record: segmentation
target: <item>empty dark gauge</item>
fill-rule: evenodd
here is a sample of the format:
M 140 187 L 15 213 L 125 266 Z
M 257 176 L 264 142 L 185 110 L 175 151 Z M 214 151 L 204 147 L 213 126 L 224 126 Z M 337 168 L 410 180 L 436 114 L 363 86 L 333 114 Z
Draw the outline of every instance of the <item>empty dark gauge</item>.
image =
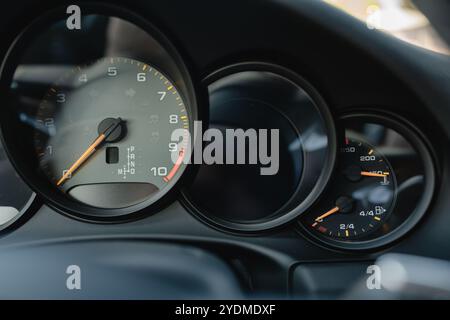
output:
M 251 232 L 273 228 L 291 220 L 306 210 L 319 195 L 328 180 L 333 165 L 335 154 L 335 135 L 333 122 L 324 101 L 309 84 L 295 73 L 282 67 L 264 63 L 243 63 L 220 70 L 206 79 L 210 95 L 210 127 L 223 132 L 225 139 L 224 160 L 229 152 L 233 155 L 234 163 L 205 165 L 201 166 L 194 182 L 185 192 L 187 202 L 194 213 L 207 222 L 226 229 Z M 235 133 L 239 130 L 247 132 L 246 151 L 260 155 L 261 145 L 250 144 L 250 140 L 267 143 L 267 149 L 274 162 L 264 163 L 260 161 L 239 163 L 236 158 L 236 150 L 227 143 L 238 141 L 226 132 L 230 130 Z M 277 130 L 279 134 L 278 148 L 273 148 L 273 142 L 270 138 L 273 130 Z M 261 170 L 268 167 L 277 168 L 271 174 L 263 175 Z M 261 130 L 267 130 L 267 136 L 261 135 Z

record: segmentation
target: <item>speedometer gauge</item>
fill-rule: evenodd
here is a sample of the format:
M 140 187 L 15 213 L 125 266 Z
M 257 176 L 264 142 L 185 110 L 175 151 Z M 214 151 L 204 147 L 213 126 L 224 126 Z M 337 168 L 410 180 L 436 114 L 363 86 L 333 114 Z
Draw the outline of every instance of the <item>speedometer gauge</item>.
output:
M 0 119 L 5 148 L 20 175 L 48 204 L 60 212 L 84 219 L 100 221 L 121 221 L 155 212 L 175 199 L 178 184 L 185 175 L 190 159 L 194 121 L 198 120 L 197 104 L 201 96 L 191 77 L 189 70 L 178 51 L 159 29 L 132 13 L 117 7 L 102 5 L 86 4 L 81 6 L 82 15 L 79 29 L 68 28 L 66 8 L 62 7 L 43 15 L 22 33 L 9 51 L 1 75 L 1 91 L 5 93 Z
M 145 63 L 128 58 L 108 57 L 86 67 L 75 67 L 62 76 L 60 80 L 50 87 L 39 105 L 35 119 L 37 130 L 35 131 L 34 142 L 41 170 L 51 182 L 61 190 L 77 200 L 96 207 L 109 208 L 120 208 L 130 206 L 143 201 L 148 197 L 157 198 L 167 190 L 179 176 L 181 167 L 172 161 L 173 157 L 182 159 L 188 146 L 185 139 L 182 143 L 171 143 L 171 133 L 177 129 L 189 131 L 189 116 L 182 98 L 173 83 L 157 69 Z

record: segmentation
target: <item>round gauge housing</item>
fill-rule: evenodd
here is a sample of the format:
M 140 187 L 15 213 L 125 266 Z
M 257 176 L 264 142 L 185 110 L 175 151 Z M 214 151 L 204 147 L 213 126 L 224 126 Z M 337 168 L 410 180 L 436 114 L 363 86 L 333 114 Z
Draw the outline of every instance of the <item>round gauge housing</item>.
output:
M 306 210 L 317 199 L 327 182 L 334 164 L 336 143 L 333 119 L 324 101 L 310 84 L 291 70 L 273 64 L 248 62 L 237 64 L 217 71 L 204 80 L 209 89 L 210 102 L 209 115 L 209 128 L 222 132 L 224 139 L 223 162 L 201 165 L 193 182 L 183 191 L 186 205 L 197 217 L 213 226 L 230 231 L 255 232 L 274 228 L 293 220 Z M 232 145 L 240 131 L 245 136 L 247 144 L 241 149 Z M 236 155 L 239 150 L 247 160 L 239 162 Z M 271 169 L 269 174 L 262 173 L 264 169 Z M 273 139 L 274 133 L 278 133 L 278 137 Z M 254 162 L 248 160 L 253 156 Z M 206 143 L 205 150 L 210 145 Z M 235 161 L 227 162 L 230 158 Z
M 424 139 L 408 124 L 381 115 L 363 114 L 355 114 L 342 117 L 339 123 L 342 132 L 335 171 L 326 190 L 312 210 L 300 217 L 300 225 L 307 234 L 325 244 L 337 248 L 359 250 L 376 248 L 391 243 L 402 236 L 414 227 L 425 213 L 432 199 L 435 182 L 434 163 Z
M 8 229 L 16 225 L 19 220 L 27 213 L 31 210 L 31 207 L 34 202 L 35 196 L 33 192 L 23 181 L 18 175 L 11 164 L 4 151 L 2 144 L 0 142 L 0 232 Z
M 198 91 L 180 54 L 160 31 L 136 15 L 115 7 L 82 5 L 81 29 L 75 30 L 68 27 L 65 8 L 58 9 L 45 15 L 22 32 L 11 48 L 3 65 L 1 77 L 2 91 L 8 93 L 1 119 L 1 127 L 6 148 L 14 164 L 25 180 L 55 208 L 81 218 L 102 221 L 120 221 L 145 213 L 151 213 L 170 201 L 188 165 L 191 145 L 173 132 L 183 132 L 183 136 L 190 137 L 193 132 L 193 122 L 198 119 L 197 107 Z

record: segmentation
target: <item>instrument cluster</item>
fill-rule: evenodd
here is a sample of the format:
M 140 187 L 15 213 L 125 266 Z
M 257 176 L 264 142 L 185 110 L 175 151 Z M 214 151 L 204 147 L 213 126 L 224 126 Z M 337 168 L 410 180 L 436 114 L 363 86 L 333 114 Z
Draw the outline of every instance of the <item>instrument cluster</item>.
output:
M 170 203 L 180 200 L 186 210 L 203 222 L 221 231 L 246 235 L 289 227 L 318 244 L 342 250 L 367 250 L 391 244 L 414 228 L 425 214 L 433 198 L 436 172 L 430 144 L 415 126 L 402 118 L 367 108 L 354 108 L 337 115 L 312 85 L 294 70 L 268 62 L 241 62 L 221 68 L 200 81 L 194 77 L 186 56 L 159 28 L 135 14 L 116 7 L 88 5 L 82 8 L 81 31 L 67 28 L 65 8 L 55 9 L 34 22 L 18 36 L 3 61 L 0 80 L 2 105 L 0 120 L 3 149 L 0 149 L 0 228 L 6 230 L 37 210 L 32 205 L 43 202 L 59 212 L 87 222 L 121 222 L 145 217 L 162 211 Z M 199 136 L 193 125 L 203 119 L 203 127 L 225 135 L 231 129 L 260 133 L 265 129 L 277 131 L 277 140 L 271 141 L 265 152 L 277 146 L 276 173 L 262 176 L 261 171 L 267 164 L 235 161 L 234 165 L 219 163 L 191 164 L 195 142 L 190 138 Z M 223 150 L 222 158 L 236 160 L 236 148 Z M 211 138 L 203 142 L 203 148 L 212 148 L 217 141 Z M 252 137 L 249 133 L 243 137 L 250 145 Z

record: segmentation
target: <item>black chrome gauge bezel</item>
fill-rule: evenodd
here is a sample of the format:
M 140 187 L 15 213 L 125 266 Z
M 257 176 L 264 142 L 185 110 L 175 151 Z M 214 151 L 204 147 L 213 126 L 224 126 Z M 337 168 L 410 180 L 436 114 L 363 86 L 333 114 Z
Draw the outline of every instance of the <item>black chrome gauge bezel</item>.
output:
M 263 61 L 249 61 L 245 62 L 240 62 L 223 67 L 213 72 L 204 78 L 203 83 L 206 88 L 216 81 L 231 75 L 248 71 L 266 72 L 275 74 L 285 78 L 289 81 L 291 81 L 301 89 L 305 91 L 316 107 L 327 131 L 328 143 L 328 152 L 325 160 L 323 164 L 323 168 L 314 186 L 305 199 L 300 203 L 294 203 L 295 193 L 291 198 L 279 211 L 286 210 L 278 216 L 261 221 L 249 223 L 243 223 L 225 220 L 208 214 L 198 207 L 191 197 L 187 188 L 183 188 L 181 201 L 185 208 L 195 217 L 204 223 L 218 230 L 234 234 L 247 235 L 255 235 L 282 227 L 294 221 L 316 201 L 325 188 L 331 176 L 334 167 L 337 150 L 337 138 L 334 118 L 328 106 L 323 98 L 315 88 L 305 79 L 293 70 L 287 67 L 269 62 Z
M 27 166 L 24 155 L 19 153 L 17 148 L 9 143 L 12 129 L 10 123 L 14 123 L 13 114 L 3 110 L 1 112 L 0 135 L 5 147 L 5 151 L 22 179 L 42 198 L 45 203 L 60 213 L 79 220 L 96 223 L 118 223 L 136 220 L 155 213 L 172 203 L 178 198 L 181 185 L 192 179 L 195 171 L 195 166 L 187 165 L 182 175 L 172 188 L 165 193 L 162 197 L 155 202 L 150 198 L 140 203 L 129 207 L 113 209 L 105 209 L 89 206 L 70 198 L 58 190 L 48 181 L 43 181 L 42 177 Z M 180 92 L 183 96 L 190 108 L 191 123 L 198 120 L 206 119 L 208 101 L 207 96 L 207 90 L 202 86 L 189 58 L 176 39 L 169 39 L 170 32 L 161 25 L 156 26 L 143 17 L 128 9 L 114 5 L 89 2 L 82 2 L 77 4 L 82 8 L 82 14 L 96 14 L 120 18 L 134 24 L 143 30 L 156 40 L 170 55 L 179 72 L 186 86 L 185 92 Z M 16 36 L 3 60 L 0 71 L 0 88 L 2 92 L 8 92 L 0 97 L 3 106 L 7 106 L 11 103 L 10 88 L 14 73 L 18 65 L 22 50 L 43 30 L 67 16 L 66 11 L 67 5 L 48 10 L 43 10 L 40 16 L 23 29 L 18 31 Z
M 346 120 L 354 118 L 361 122 L 379 124 L 395 131 L 411 144 L 421 159 L 425 176 L 425 182 L 423 196 L 420 200 L 414 211 L 409 214 L 407 219 L 388 233 L 376 238 L 364 241 L 343 241 L 320 235 L 305 224 L 300 217 L 298 221 L 298 232 L 303 236 L 317 244 L 322 245 L 326 248 L 337 250 L 342 250 L 352 252 L 363 252 L 377 250 L 394 244 L 408 234 L 411 230 L 415 228 L 425 215 L 433 200 L 436 187 L 436 164 L 435 157 L 430 144 L 427 139 L 418 128 L 408 121 L 393 114 L 383 112 L 369 111 L 366 110 L 362 111 L 356 111 L 342 114 L 340 118 L 341 123 Z M 342 131 L 345 131 L 346 127 L 342 126 Z
M 29 199 L 16 216 L 3 225 L 0 225 L 0 237 L 5 235 L 24 224 L 41 206 L 43 204 L 39 200 L 35 192 L 32 192 Z

